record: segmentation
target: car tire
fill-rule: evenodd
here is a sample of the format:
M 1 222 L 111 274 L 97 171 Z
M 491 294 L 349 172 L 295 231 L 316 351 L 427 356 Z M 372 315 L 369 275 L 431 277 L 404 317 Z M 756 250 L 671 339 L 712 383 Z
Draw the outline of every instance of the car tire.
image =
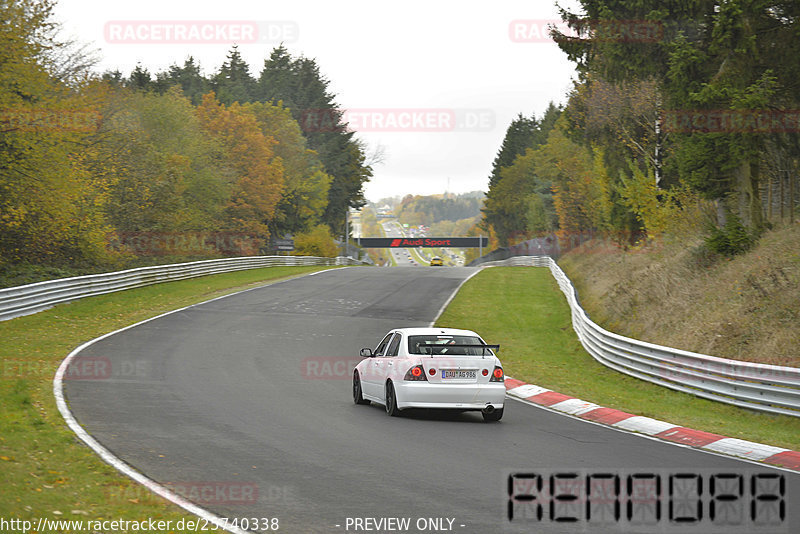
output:
M 363 405 L 368 404 L 371 402 L 365 399 L 364 400 L 362 393 L 362 389 L 359 375 L 357 371 L 353 374 L 353 397 L 354 403 L 358 405 Z
M 503 408 L 499 408 L 490 413 L 482 412 L 483 418 L 485 422 L 497 422 L 502 418 L 503 414 Z
M 388 381 L 386 384 L 386 391 L 385 399 L 386 403 L 385 405 L 387 414 L 392 417 L 396 417 L 401 413 L 397 406 L 397 401 L 396 396 L 392 382 Z

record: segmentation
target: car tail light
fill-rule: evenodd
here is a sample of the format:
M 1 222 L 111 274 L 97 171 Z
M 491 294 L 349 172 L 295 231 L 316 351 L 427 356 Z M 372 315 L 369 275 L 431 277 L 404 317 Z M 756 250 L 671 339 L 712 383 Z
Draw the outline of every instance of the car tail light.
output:
M 504 382 L 504 374 L 502 368 L 498 366 L 495 366 L 494 370 L 491 377 L 489 381 L 492 382 Z
M 434 376 L 436 373 L 436 369 L 434 368 L 430 368 L 429 370 L 429 374 L 432 376 Z
M 483 369 L 482 371 L 482 375 L 484 376 L 488 376 L 489 374 L 489 373 L 488 369 Z
M 404 380 L 409 381 L 427 381 L 422 365 L 416 365 L 408 370 L 404 377 Z

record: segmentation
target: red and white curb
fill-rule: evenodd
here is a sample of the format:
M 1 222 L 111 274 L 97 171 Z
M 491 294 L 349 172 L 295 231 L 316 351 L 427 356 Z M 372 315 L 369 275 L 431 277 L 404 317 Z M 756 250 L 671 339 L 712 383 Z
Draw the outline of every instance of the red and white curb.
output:
M 800 452 L 691 429 L 670 423 L 632 414 L 602 406 L 544 388 L 517 380 L 507 376 L 505 380 L 508 395 L 566 414 L 597 423 L 700 449 L 764 463 L 800 472 Z

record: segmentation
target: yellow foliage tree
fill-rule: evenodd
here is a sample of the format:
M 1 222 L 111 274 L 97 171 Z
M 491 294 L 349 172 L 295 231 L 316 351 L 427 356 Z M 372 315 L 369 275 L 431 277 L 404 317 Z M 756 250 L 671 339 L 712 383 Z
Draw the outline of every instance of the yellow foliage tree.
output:
M 81 94 L 82 84 L 65 85 L 53 70 L 50 54 L 63 46 L 54 40 L 49 20 L 52 3 L 27 0 L 14 0 L 0 3 L 0 88 L 0 226 L 0 262 L 20 262 L 74 264 L 103 261 L 106 257 L 102 235 L 107 231 L 101 207 L 104 200 L 102 185 L 94 182 L 86 170 L 82 154 L 88 140 L 96 129 L 99 116 L 95 107 Z
M 329 257 L 337 257 L 339 250 L 335 243 L 329 227 L 323 224 L 318 224 L 307 232 L 298 234 L 294 237 L 295 255 Z
M 689 228 L 695 231 L 699 230 L 703 216 L 703 203 L 697 194 L 692 192 L 686 187 L 676 187 L 666 190 L 657 187 L 652 172 L 644 173 L 635 165 L 631 164 L 631 177 L 623 177 L 622 182 L 618 189 L 624 203 L 636 216 L 648 238 L 657 239 L 666 233 L 678 233 Z

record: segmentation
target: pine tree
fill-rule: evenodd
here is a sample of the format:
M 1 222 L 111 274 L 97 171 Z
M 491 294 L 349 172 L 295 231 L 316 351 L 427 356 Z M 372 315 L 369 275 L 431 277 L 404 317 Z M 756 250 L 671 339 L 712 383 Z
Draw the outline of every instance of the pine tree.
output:
M 509 166 L 513 164 L 515 158 L 535 143 L 534 135 L 539 125 L 534 115 L 530 118 L 525 117 L 520 113 L 511 123 L 508 127 L 500 149 L 493 162 L 492 172 L 489 179 L 489 186 L 490 190 L 501 178 L 501 168 Z
M 219 101 L 226 105 L 236 102 L 241 104 L 253 101 L 256 95 L 256 82 L 250 74 L 248 65 L 242 57 L 235 44 L 229 52 L 226 60 L 213 78 L 211 85 L 216 94 Z
M 263 67 L 258 80 L 257 94 L 259 101 L 276 103 L 281 102 L 286 107 L 292 110 L 296 108 L 295 101 L 296 93 L 294 88 L 295 84 L 295 77 L 293 69 L 293 60 L 287 49 L 281 45 L 272 50 L 269 58 L 265 60 Z
M 281 46 L 273 50 L 259 77 L 259 96 L 265 101 L 286 105 L 290 110 L 294 119 L 299 123 L 310 149 L 317 153 L 326 173 L 332 177 L 328 195 L 328 203 L 322 219 L 338 236 L 344 231 L 346 212 L 351 207 L 364 206 L 363 185 L 372 175 L 372 168 L 366 164 L 365 150 L 343 123 L 343 113 L 328 88 L 329 82 L 321 73 L 315 60 L 303 57 L 292 59 L 285 47 Z
M 139 63 L 137 63 L 129 78 L 127 85 L 131 88 L 146 91 L 151 89 L 152 81 L 151 75 L 149 71 Z
M 172 83 L 176 83 L 180 85 L 184 93 L 191 101 L 195 105 L 199 105 L 202 99 L 202 95 L 206 94 L 209 89 L 209 83 L 202 75 L 199 64 L 197 64 L 191 55 L 185 61 L 182 67 L 173 64 L 169 69 L 168 74 L 168 78 Z
M 483 216 L 482 223 L 487 231 L 491 230 L 497 236 L 500 246 L 507 246 L 513 236 L 526 233 L 528 229 L 525 214 L 527 197 L 534 192 L 535 186 L 533 169 L 522 166 L 514 171 L 508 172 L 517 160 L 546 142 L 549 134 L 562 111 L 551 102 L 540 122 L 534 115 L 528 118 L 520 114 L 514 119 L 508 129 L 498 154 L 493 163 L 493 170 L 489 180 L 489 187 L 482 212 Z

